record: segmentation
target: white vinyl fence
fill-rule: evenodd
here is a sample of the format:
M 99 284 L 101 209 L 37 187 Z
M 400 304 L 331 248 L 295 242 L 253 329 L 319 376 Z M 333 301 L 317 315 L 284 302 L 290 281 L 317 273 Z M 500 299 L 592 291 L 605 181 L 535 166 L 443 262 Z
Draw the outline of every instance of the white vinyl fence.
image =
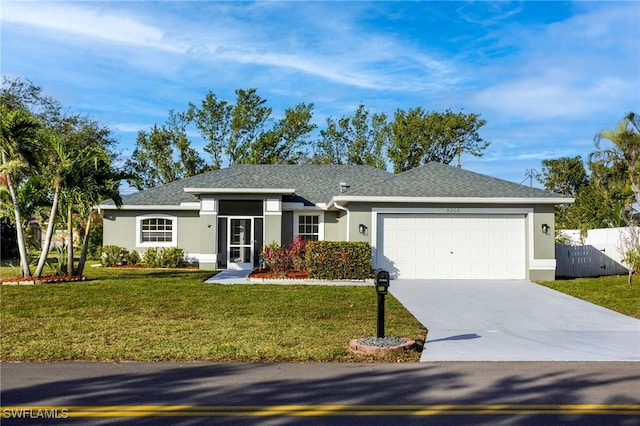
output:
M 624 232 L 629 232 L 628 228 L 591 229 L 584 240 L 580 238 L 580 232 L 576 230 L 566 230 L 560 231 L 566 236 L 570 238 L 573 245 L 568 246 L 557 244 L 555 248 L 556 264 L 556 277 L 584 277 L 628 274 L 627 270 L 621 260 L 623 256 L 621 238 Z

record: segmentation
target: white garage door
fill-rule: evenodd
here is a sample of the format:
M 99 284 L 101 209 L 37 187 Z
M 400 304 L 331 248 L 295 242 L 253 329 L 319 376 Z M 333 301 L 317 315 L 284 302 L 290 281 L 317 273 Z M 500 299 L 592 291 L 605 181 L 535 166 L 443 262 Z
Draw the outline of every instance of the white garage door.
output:
M 378 222 L 377 251 L 377 265 L 390 271 L 395 278 L 454 279 L 525 279 L 525 215 L 498 215 L 480 214 L 438 215 L 386 214 L 379 216 Z

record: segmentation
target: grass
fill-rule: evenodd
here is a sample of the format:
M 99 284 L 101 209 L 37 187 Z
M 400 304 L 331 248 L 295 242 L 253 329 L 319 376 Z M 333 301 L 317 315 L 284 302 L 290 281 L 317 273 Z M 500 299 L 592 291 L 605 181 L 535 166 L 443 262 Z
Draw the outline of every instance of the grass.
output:
M 43 361 L 66 360 L 117 361 L 238 361 L 291 362 L 419 361 L 418 351 L 377 358 L 350 354 L 347 348 L 350 339 L 376 335 L 376 292 L 369 286 L 242 285 L 232 286 L 203 284 L 203 280 L 211 276 L 211 272 L 192 270 L 151 270 L 99 268 L 87 267 L 88 281 L 59 284 L 0 286 L 0 359 L 4 361 Z M 426 330 L 390 295 L 386 304 L 386 335 L 410 337 L 423 344 Z M 3 278 L 9 277 L 7 269 L 1 268 L 0 273 Z
M 0 280 L 4 280 L 9 278 L 21 276 L 21 268 L 19 259 L 0 259 Z M 58 255 L 52 252 L 48 257 L 43 270 L 43 276 L 55 274 L 55 270 L 51 267 L 59 262 Z M 39 253 L 33 252 L 30 255 L 30 267 L 32 274 L 35 270 L 39 259 Z M 75 257 L 76 266 L 79 259 Z
M 632 285 L 627 284 L 627 275 L 623 276 L 612 276 L 589 278 L 566 279 L 538 283 L 545 286 L 604 307 L 624 314 L 630 316 L 640 319 L 640 279 L 636 276 Z

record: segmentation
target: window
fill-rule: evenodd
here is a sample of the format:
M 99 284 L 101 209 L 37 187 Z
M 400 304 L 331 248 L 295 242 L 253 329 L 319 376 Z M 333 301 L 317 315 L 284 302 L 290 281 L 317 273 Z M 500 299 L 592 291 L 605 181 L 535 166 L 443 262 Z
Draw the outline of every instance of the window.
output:
M 137 245 L 149 247 L 155 246 L 160 247 L 173 247 L 177 245 L 176 236 L 176 218 L 171 216 L 161 215 L 155 216 L 137 217 Z
M 320 234 L 320 217 L 317 215 L 299 215 L 298 218 L 298 235 L 302 237 L 303 239 L 316 241 L 319 240 Z
M 155 218 L 151 219 L 146 219 L 142 220 L 141 237 L 141 242 L 172 242 L 172 237 L 173 221 L 169 219 L 159 218 Z

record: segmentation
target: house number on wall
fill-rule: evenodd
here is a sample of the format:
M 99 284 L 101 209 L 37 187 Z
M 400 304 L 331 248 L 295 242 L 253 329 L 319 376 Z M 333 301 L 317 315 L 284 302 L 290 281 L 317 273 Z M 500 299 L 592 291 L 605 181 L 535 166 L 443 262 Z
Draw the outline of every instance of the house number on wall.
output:
M 447 208 L 446 211 L 446 213 L 460 213 L 461 209 L 459 208 Z

